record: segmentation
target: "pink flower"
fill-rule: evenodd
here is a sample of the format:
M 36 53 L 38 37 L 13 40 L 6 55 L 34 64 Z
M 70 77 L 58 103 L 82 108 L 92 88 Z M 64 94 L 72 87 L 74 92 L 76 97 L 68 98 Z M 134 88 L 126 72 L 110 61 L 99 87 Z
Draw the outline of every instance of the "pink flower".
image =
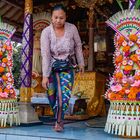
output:
M 7 85 L 6 88 L 9 89 L 13 86 L 11 85 Z
M 125 83 L 123 84 L 127 83 L 127 78 L 123 78 L 122 81 L 122 83 Z
M 130 90 L 126 89 L 128 90 L 125 90 L 125 93 L 128 94 L 130 93 Z
M 5 48 L 2 48 L 2 52 L 5 52 Z
M 2 63 L 2 67 L 6 67 L 6 64 L 4 63 Z
M 127 44 L 127 42 L 125 41 L 121 44 L 124 46 L 128 45 Z
M 140 44 L 140 39 L 139 40 L 138 38 L 137 43 Z
M 127 60 L 123 60 L 122 64 L 125 65 L 127 65 Z
M 131 84 L 134 83 L 134 79 L 133 76 L 130 76 L 128 79 L 128 80 Z
M 131 86 L 133 87 L 137 87 L 140 86 L 140 80 L 135 81 Z
M 10 92 L 11 94 L 14 93 L 13 89 L 11 89 Z
M 0 95 L 2 98 L 8 98 L 8 94 L 5 92 L 1 92 Z
M 10 78 L 8 78 L 8 81 L 11 82 L 13 80 Z
M 9 76 L 12 74 L 8 73 L 6 75 L 7 77 L 11 77 Z
M 131 59 L 130 61 L 129 59 L 128 64 L 132 66 L 133 65 L 133 61 Z
M 128 43 L 129 46 L 133 46 L 134 44 L 134 42 L 130 41 Z
M 115 52 L 116 56 L 119 56 L 121 54 L 119 53 L 121 52 L 117 51 Z
M 136 54 L 140 55 L 140 49 L 137 49 L 136 52 Z
M 118 91 L 122 90 L 122 86 L 119 84 L 118 84 L 114 86 L 111 86 L 111 90 L 114 91 L 118 92 Z

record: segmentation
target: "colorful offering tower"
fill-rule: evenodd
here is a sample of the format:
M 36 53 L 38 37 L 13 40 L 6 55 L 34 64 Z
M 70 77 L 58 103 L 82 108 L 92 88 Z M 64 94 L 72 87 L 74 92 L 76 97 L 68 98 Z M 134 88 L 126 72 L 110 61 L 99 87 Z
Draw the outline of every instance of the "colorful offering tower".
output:
M 12 73 L 12 65 L 13 67 L 12 58 L 12 45 L 10 40 L 15 31 L 15 28 L 5 23 L 2 23 L 1 21 L 0 26 L 0 127 L 7 127 L 7 125 L 8 123 L 11 127 L 15 122 L 17 126 L 19 123 L 19 113 L 17 104 L 17 100 L 15 91 L 13 86 L 14 82 L 14 79 Z
M 110 79 L 109 88 L 106 93 L 106 96 L 109 101 L 110 99 L 110 107 L 109 111 L 105 128 L 105 131 L 112 134 L 124 136 L 129 137 L 140 137 L 140 11 L 133 8 L 139 3 L 135 1 L 130 1 L 130 5 L 131 9 L 121 11 L 112 16 L 107 22 L 107 23 L 110 27 L 116 31 L 116 33 L 114 39 L 114 44 L 116 49 L 114 54 L 114 58 L 115 70 L 113 75 Z

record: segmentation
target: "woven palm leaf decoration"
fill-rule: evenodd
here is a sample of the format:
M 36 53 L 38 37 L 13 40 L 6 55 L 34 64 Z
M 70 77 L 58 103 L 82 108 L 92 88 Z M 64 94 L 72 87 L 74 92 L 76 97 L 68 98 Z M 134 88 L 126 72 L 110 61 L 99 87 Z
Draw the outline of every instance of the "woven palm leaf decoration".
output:
M 105 22 L 116 32 L 114 39 L 114 45 L 116 49 L 114 53 L 114 61 L 115 69 L 114 73 L 112 77 L 110 77 L 109 87 L 106 93 L 106 98 L 111 102 L 109 111 L 105 128 L 105 131 L 112 134 L 130 137 L 140 137 L 140 11 L 136 9 L 134 9 L 135 5 L 134 4 L 138 4 L 139 3 L 134 0 L 131 4 L 132 1 L 130 1 L 129 9 L 127 10 L 123 10 L 117 13 L 107 20 L 109 21 Z M 133 7 L 130 5 L 133 3 Z
M 17 100 L 15 90 L 13 86 L 14 82 L 13 76 L 12 73 L 12 64 L 13 66 L 12 59 L 12 47 L 11 40 L 10 40 L 13 35 L 15 31 L 15 28 L 12 26 L 6 23 L 0 22 L 0 127 L 7 127 L 7 125 L 8 125 L 12 126 L 15 122 L 17 126 L 19 123 L 19 113 L 17 104 Z
M 36 30 L 41 30 L 48 26 L 49 26 L 49 25 L 51 21 L 51 14 L 46 12 L 41 12 L 43 13 L 34 14 L 33 17 L 33 29 Z

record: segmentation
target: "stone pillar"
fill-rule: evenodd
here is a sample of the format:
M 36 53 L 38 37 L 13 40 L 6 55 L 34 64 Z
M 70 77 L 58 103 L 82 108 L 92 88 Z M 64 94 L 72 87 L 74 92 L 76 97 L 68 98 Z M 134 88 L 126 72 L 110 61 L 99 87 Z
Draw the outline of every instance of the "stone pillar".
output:
M 21 100 L 20 107 L 20 113 L 21 123 L 33 123 L 38 121 L 38 117 L 34 110 L 30 104 L 30 100 L 33 90 L 31 87 L 32 71 L 32 65 L 33 47 L 33 20 L 32 16 L 33 6 L 33 0 L 25 0 L 25 5 L 24 22 L 23 36 L 22 41 L 22 51 L 21 55 L 22 59 L 21 74 L 21 80 L 20 97 L 20 102 Z
M 91 8 L 90 6 L 88 15 L 89 17 L 89 56 L 88 65 L 88 69 L 89 71 L 93 71 L 95 68 L 95 63 L 94 48 L 94 30 L 93 25 L 94 27 L 93 23 L 94 25 L 94 10 L 92 6 Z

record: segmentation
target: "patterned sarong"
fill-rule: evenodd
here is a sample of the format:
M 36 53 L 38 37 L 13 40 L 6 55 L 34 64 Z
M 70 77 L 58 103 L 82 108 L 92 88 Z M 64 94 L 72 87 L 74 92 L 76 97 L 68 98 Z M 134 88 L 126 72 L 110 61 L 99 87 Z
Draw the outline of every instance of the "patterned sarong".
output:
M 50 104 L 51 108 L 52 108 L 56 118 L 58 122 L 62 121 L 64 118 L 65 111 L 68 109 L 69 101 L 71 94 L 73 84 L 74 80 L 74 73 L 73 69 L 71 69 L 66 72 L 53 72 L 50 77 L 50 81 L 48 82 L 50 82 L 48 90 L 48 97 Z

